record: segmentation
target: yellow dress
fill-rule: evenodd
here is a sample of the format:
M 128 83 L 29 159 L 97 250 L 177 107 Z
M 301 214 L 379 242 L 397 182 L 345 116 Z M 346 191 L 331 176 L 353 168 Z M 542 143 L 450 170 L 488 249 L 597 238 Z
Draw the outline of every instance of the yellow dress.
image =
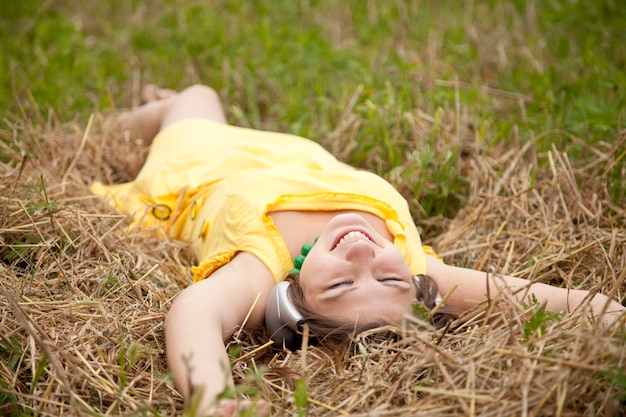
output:
M 353 168 L 339 161 L 314 141 L 288 134 L 261 131 L 226 125 L 202 119 L 187 119 L 169 126 L 158 134 L 153 142 L 144 166 L 134 181 L 115 185 L 92 184 L 92 192 L 107 197 L 118 210 L 132 216 L 132 227 L 159 227 L 172 238 L 190 242 L 200 264 L 193 268 L 194 281 L 201 280 L 231 260 L 238 252 L 245 251 L 258 257 L 267 267 L 277 282 L 283 279 L 294 266 L 286 245 L 268 213 L 284 210 L 317 211 L 357 210 L 373 214 L 384 220 L 397 248 L 401 251 L 413 275 L 426 273 L 426 252 L 431 253 L 430 248 L 422 246 L 420 237 L 411 217 L 406 200 L 388 183 L 377 175 Z

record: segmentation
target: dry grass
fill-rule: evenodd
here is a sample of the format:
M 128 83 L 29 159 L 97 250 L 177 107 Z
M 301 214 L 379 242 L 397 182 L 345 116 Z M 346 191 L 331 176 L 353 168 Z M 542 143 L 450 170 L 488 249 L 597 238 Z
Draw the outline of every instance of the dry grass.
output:
M 126 231 L 127 221 L 89 193 L 87 186 L 95 177 L 109 182 L 130 180 L 142 162 L 143 150 L 111 125 L 96 117 L 87 128 L 76 125 L 61 127 L 52 119 L 46 123 L 15 122 L 0 133 L 15 148 L 5 151 L 21 164 L 0 164 L 0 259 L 0 415 L 174 415 L 182 412 L 183 404 L 167 376 L 163 330 L 164 316 L 174 296 L 189 282 L 191 261 L 185 246 L 177 242 L 165 242 L 147 233 Z M 603 330 L 581 319 L 583 312 L 575 312 L 556 323 L 546 319 L 536 332 L 529 333 L 529 325 L 542 314 L 538 306 L 523 307 L 497 294 L 491 295 L 509 307 L 495 316 L 488 305 L 479 307 L 455 328 L 446 332 L 417 330 L 409 325 L 395 341 L 362 336 L 346 349 L 314 348 L 292 353 L 276 351 L 254 336 L 241 336 L 242 355 L 234 364 L 235 377 L 274 405 L 275 415 L 298 415 L 301 402 L 295 398 L 306 389 L 309 415 L 478 415 L 482 416 L 539 415 L 623 415 L 626 398 L 626 333 L 623 327 Z M 523 149 L 491 149 L 487 155 L 473 154 L 467 163 L 473 189 L 469 205 L 449 224 L 448 230 L 434 242 L 449 263 L 523 276 L 539 281 L 600 291 L 621 299 L 626 295 L 626 212 L 609 201 L 605 187 L 607 170 L 619 156 L 616 152 L 626 141 L 625 133 L 603 149 L 589 149 L 597 155 L 590 167 L 571 166 L 565 154 L 556 149 L 548 155 L 536 155 L 532 142 Z M 538 170 L 536 160 L 549 157 L 551 169 Z

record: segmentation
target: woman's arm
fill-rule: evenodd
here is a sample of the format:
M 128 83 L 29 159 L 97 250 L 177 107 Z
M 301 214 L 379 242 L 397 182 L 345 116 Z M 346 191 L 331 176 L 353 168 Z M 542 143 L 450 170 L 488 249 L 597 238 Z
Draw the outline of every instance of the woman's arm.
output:
M 202 390 L 201 411 L 215 411 L 215 397 L 233 383 L 229 361 L 224 344 L 242 324 L 258 296 L 258 302 L 250 314 L 245 328 L 253 328 L 263 325 L 267 296 L 273 287 L 274 282 L 267 268 L 255 257 L 246 253 L 240 253 L 228 264 L 214 272 L 209 279 L 193 284 L 179 294 L 167 315 L 166 324 L 166 342 L 168 362 L 176 385 L 186 400 L 190 400 L 195 392 Z
M 539 303 L 545 303 L 546 310 L 554 312 L 572 312 L 588 302 L 592 315 L 608 326 L 623 318 L 625 311 L 624 306 L 602 294 L 595 294 L 591 299 L 589 291 L 560 288 L 540 283 L 532 283 L 528 280 L 504 275 L 490 274 L 479 271 L 447 265 L 428 255 L 427 274 L 436 281 L 443 296 L 451 292 L 446 301 L 451 307 L 461 310 L 467 310 L 482 302 L 486 301 L 488 296 L 494 297 L 503 290 L 512 295 L 519 301 L 529 302 L 531 294 L 535 296 Z

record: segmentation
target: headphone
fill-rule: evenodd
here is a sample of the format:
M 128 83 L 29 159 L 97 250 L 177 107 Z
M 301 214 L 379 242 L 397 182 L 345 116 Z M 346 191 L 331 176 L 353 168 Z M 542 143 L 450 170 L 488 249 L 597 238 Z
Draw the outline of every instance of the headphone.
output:
M 265 315 L 265 319 L 266 327 L 270 334 L 273 341 L 278 345 L 292 349 L 297 346 L 297 344 L 301 339 L 300 332 L 305 320 L 302 315 L 296 308 L 291 301 L 288 294 L 288 288 L 291 283 L 283 281 L 276 284 L 269 295 Z
M 265 320 L 266 326 L 271 338 L 277 345 L 291 349 L 297 349 L 301 342 L 301 335 L 302 326 L 305 321 L 302 315 L 293 304 L 288 295 L 288 290 L 290 283 L 285 280 L 276 284 L 269 295 L 265 315 Z M 420 283 L 420 277 L 414 274 L 413 278 L 417 287 Z M 440 294 L 436 295 L 435 304 L 441 303 L 442 299 Z

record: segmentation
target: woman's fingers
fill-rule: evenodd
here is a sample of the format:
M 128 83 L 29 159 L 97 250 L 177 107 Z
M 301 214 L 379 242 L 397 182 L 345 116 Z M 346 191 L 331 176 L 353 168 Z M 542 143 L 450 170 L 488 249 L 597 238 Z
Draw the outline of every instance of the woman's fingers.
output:
M 253 412 L 248 415 L 252 416 L 259 417 L 269 416 L 271 409 L 270 404 L 265 401 L 261 400 L 252 401 L 246 400 L 223 399 L 218 402 L 215 415 L 222 417 L 228 417 L 239 416 L 241 412 L 248 410 Z

